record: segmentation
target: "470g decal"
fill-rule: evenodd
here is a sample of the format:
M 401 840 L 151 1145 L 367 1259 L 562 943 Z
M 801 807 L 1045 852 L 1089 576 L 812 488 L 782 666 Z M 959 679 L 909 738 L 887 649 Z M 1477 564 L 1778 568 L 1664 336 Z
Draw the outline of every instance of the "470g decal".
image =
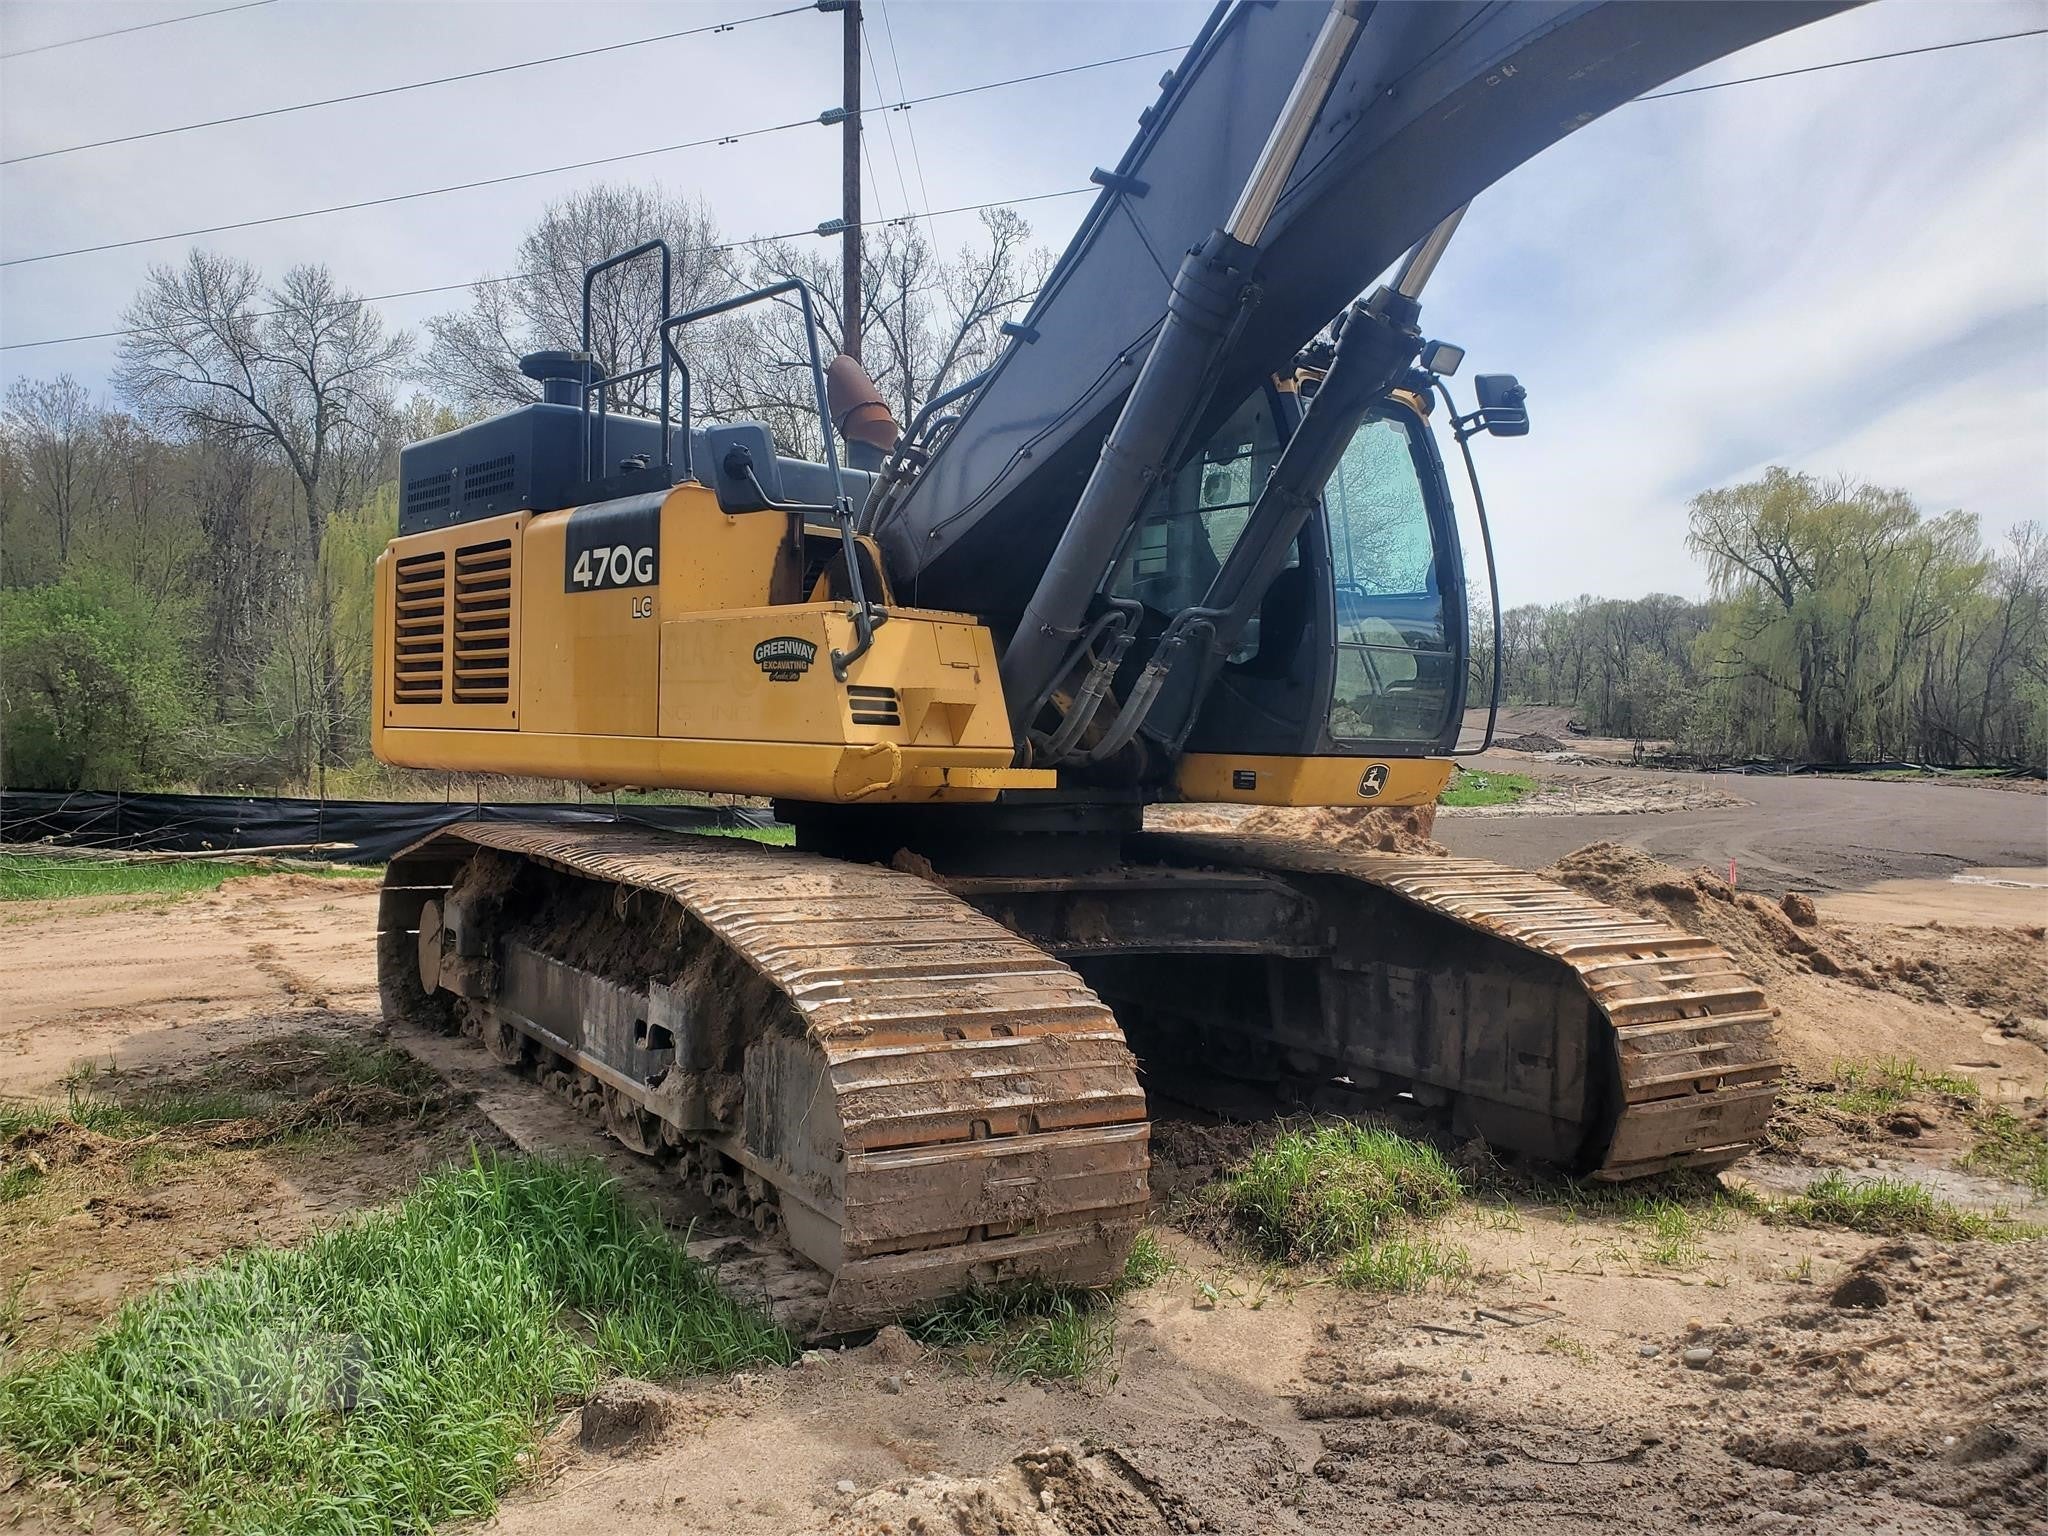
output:
M 606 591 L 655 586 L 659 577 L 660 504 L 642 504 L 581 509 L 570 516 L 565 533 L 565 591 L 570 593 Z
M 576 558 L 569 573 L 569 582 L 578 588 L 588 590 L 647 585 L 653 584 L 656 576 L 656 552 L 652 545 L 639 546 L 617 545 L 584 550 Z

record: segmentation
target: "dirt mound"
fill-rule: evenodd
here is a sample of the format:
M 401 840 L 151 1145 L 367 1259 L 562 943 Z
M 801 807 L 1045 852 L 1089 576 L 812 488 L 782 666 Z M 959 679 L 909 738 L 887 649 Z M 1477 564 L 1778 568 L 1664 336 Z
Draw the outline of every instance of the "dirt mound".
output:
M 1145 826 L 1152 831 L 1204 833 L 1238 833 L 1289 838 L 1347 850 L 1447 856 L 1449 850 L 1431 838 L 1438 808 L 1434 805 L 1411 807 L 1246 807 L 1218 804 L 1154 806 L 1146 811 Z
M 1448 849 L 1431 838 L 1437 809 L 1434 805 L 1414 807 L 1360 808 L 1264 808 L 1247 816 L 1241 826 L 1245 832 L 1303 840 L 1346 850 L 1448 856 Z
M 1553 736 L 1537 731 L 1513 736 L 1496 738 L 1493 744 L 1496 748 L 1533 753 L 1547 753 L 1565 750 L 1564 744 Z
M 581 1409 L 578 1436 L 582 1448 L 621 1454 L 646 1447 L 658 1439 L 676 1413 L 677 1402 L 673 1395 L 655 1384 L 630 1378 L 617 1378 L 598 1385 Z
M 1168 1515 L 1175 1502 L 1111 1447 L 1084 1452 L 1057 1445 L 1017 1455 L 1008 1467 L 984 1477 L 926 1476 L 869 1492 L 834 1517 L 830 1529 L 845 1536 L 899 1536 L 906 1532 L 957 1533 L 961 1536 L 1164 1536 L 1169 1531 L 1200 1528 Z
M 1795 893 L 1780 904 L 1731 888 L 1719 872 L 1703 868 L 1688 872 L 1666 865 L 1636 847 L 1600 841 L 1572 852 L 1545 874 L 1631 912 L 1657 917 L 1724 945 L 1757 979 L 1809 973 L 1930 1003 L 2037 1011 L 2048 990 L 2048 955 L 2027 930 L 1990 928 L 1955 929 L 1847 928 L 1822 922 L 1808 899 Z

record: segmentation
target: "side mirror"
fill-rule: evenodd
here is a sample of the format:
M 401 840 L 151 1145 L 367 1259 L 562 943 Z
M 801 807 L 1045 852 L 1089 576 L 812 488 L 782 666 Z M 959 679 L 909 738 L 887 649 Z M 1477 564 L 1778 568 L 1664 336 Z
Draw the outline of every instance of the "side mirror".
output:
M 1499 436 L 1527 436 L 1530 425 L 1526 403 L 1527 391 L 1512 374 L 1477 375 L 1474 382 L 1477 396 L 1479 424 L 1489 433 Z

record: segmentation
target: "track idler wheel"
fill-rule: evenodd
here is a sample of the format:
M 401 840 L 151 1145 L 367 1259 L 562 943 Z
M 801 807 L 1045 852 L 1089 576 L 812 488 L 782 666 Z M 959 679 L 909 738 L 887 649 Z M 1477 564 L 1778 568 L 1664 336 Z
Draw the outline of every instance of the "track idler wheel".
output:
M 516 1069 L 522 1067 L 529 1058 L 531 1046 L 526 1036 L 508 1022 L 492 1014 L 487 1014 L 480 1022 L 480 1040 L 489 1055 L 500 1064 Z
M 658 1116 L 642 1107 L 615 1088 L 607 1086 L 603 1089 L 603 1119 L 607 1131 L 625 1147 L 644 1156 L 652 1157 L 658 1154 L 663 1144 L 661 1120 Z

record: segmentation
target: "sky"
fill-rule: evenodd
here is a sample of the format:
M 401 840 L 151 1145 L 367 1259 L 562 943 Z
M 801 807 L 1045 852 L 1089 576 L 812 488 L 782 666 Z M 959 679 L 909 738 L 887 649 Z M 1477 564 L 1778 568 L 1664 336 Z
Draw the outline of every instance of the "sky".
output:
M 1531 436 L 1476 444 L 1506 602 L 1705 589 L 1683 542 L 1688 499 L 1778 465 L 1906 488 L 1926 511 L 1972 510 L 1990 535 L 2048 508 L 2048 38 L 2039 36 L 1627 105 L 1555 145 L 1477 199 L 1425 295 L 1424 330 L 1467 347 L 1466 372 L 1514 371 L 1530 389 Z M 840 21 L 809 9 L 720 31 L 395 96 L 0 166 L 0 260 L 387 195 L 813 118 L 839 100 Z M 798 0 L 550 4 L 538 0 L 283 0 L 58 48 L 52 42 L 204 11 L 230 0 L 0 0 L 0 158 L 759 15 Z M 519 236 L 549 202 L 600 180 L 653 182 L 706 197 L 727 237 L 806 230 L 838 213 L 839 132 L 807 122 L 789 130 L 484 188 L 202 237 L 268 273 L 317 260 L 366 295 L 451 283 L 509 269 Z M 1172 54 L 871 116 L 866 206 L 869 218 L 1084 188 L 1089 168 L 1116 162 Z M 1200 0 L 867 0 L 870 105 L 1187 43 L 1208 12 Z M 1958 39 L 2048 27 L 2048 0 L 1880 0 L 1728 57 L 1680 84 L 1700 84 Z M 111 329 L 152 263 L 178 261 L 192 241 L 174 240 L 0 268 L 0 345 Z M 116 342 L 0 350 L 0 383 L 65 371 L 104 393 Z M 1040 239 L 1061 247 L 1090 201 L 1077 195 L 1023 205 Z M 463 302 L 455 291 L 379 305 L 402 328 Z M 943 248 L 969 240 L 976 219 L 966 212 L 931 221 Z

